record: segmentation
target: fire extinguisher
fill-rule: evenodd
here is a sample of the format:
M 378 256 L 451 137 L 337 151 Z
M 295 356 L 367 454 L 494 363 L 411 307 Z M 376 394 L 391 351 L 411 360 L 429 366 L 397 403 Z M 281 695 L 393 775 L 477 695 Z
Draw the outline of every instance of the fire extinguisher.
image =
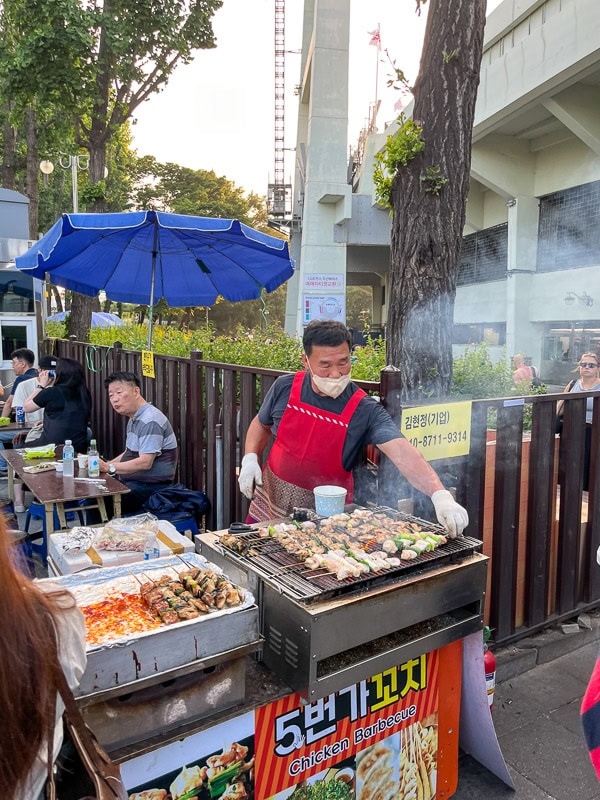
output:
M 484 640 L 484 667 L 486 687 L 490 712 L 493 711 L 493 699 L 495 690 L 496 678 L 496 659 L 494 655 L 488 648 L 488 642 L 491 636 L 491 631 L 489 627 L 485 626 L 483 630 Z

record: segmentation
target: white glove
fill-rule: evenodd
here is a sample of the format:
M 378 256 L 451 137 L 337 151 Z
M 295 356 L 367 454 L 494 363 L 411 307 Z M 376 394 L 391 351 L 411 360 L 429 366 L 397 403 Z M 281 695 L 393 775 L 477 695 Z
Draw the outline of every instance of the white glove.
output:
M 262 487 L 262 472 L 258 461 L 258 457 L 256 453 L 248 453 L 242 459 L 238 482 L 241 492 L 251 501 L 253 497 L 255 484 Z
M 438 490 L 431 496 L 438 522 L 446 528 L 450 538 L 455 538 L 463 532 L 469 521 L 466 509 L 456 502 L 449 491 L 445 490 Z

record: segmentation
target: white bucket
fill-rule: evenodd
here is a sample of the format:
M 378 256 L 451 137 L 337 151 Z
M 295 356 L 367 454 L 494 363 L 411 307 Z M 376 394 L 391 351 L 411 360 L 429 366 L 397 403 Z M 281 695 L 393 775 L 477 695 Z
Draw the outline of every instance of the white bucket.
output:
M 343 513 L 346 499 L 347 491 L 345 488 L 332 485 L 323 485 L 314 488 L 315 504 L 316 513 L 322 516 L 331 516 L 337 514 Z

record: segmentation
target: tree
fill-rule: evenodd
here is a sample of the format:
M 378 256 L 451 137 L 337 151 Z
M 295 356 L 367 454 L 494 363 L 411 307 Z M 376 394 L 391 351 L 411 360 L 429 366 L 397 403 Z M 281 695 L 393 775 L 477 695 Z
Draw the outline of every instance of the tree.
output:
M 196 0 L 191 4 L 183 0 L 104 0 L 101 7 L 91 0 L 87 5 L 89 31 L 93 39 L 90 78 L 83 88 L 83 95 L 88 101 L 87 110 L 77 119 L 77 134 L 79 143 L 88 150 L 90 157 L 90 178 L 94 191 L 91 211 L 105 210 L 105 193 L 104 174 L 107 143 L 116 130 L 128 121 L 137 107 L 166 83 L 178 64 L 191 62 L 194 50 L 215 47 L 211 16 L 222 4 L 221 0 Z M 93 299 L 75 294 L 68 333 L 86 341 L 89 334 Z
M 172 163 L 161 164 L 152 156 L 146 156 L 138 160 L 135 172 L 135 186 L 133 192 L 134 207 L 141 209 L 151 209 L 200 216 L 238 219 L 248 225 L 267 222 L 265 199 L 253 193 L 246 195 L 243 189 L 224 176 L 217 176 L 215 172 L 201 169 L 195 170 Z
M 448 395 L 452 376 L 452 348 L 451 341 L 457 270 L 464 224 L 471 158 L 471 139 L 483 43 L 486 0 L 431 0 L 419 73 L 413 90 L 414 102 L 412 120 L 402 120 L 393 147 L 409 156 L 404 165 L 400 162 L 391 182 L 390 200 L 393 214 L 391 246 L 390 289 L 387 341 L 387 360 L 401 371 L 401 399 L 412 402 L 424 395 L 439 397 Z

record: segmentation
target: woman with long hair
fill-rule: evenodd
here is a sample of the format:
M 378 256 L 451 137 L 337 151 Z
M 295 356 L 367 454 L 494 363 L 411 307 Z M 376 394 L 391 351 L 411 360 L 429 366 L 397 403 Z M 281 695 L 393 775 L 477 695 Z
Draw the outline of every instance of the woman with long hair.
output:
M 73 359 L 61 358 L 57 361 L 55 376 L 51 376 L 51 370 L 41 370 L 39 374 L 38 385 L 23 406 L 26 414 L 44 408 L 43 430 L 41 435 L 35 442 L 36 446 L 53 443 L 62 445 L 69 438 L 78 452 L 87 451 L 87 431 L 91 409 L 91 396 L 85 382 L 85 373 L 81 364 Z
M 52 581 L 34 582 L 17 569 L 13 561 L 14 548 L 10 546 L 4 519 L 0 514 L 0 585 L 2 589 L 3 620 L 0 629 L 0 703 L 2 722 L 0 729 L 0 797 L 6 800 L 36 800 L 42 793 L 48 774 L 48 733 L 54 731 L 53 756 L 55 761 L 63 740 L 62 715 L 64 708 L 57 691 L 58 670 L 62 668 L 69 685 L 73 688 L 78 685 L 86 665 L 84 619 L 72 595 Z

